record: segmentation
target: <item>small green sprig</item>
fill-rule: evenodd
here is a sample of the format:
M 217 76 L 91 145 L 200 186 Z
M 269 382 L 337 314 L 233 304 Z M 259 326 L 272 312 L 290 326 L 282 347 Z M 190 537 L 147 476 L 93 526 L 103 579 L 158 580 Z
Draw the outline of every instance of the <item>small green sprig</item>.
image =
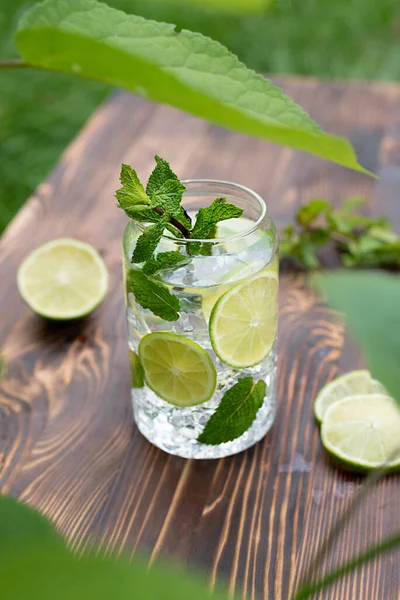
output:
M 166 321 L 178 320 L 180 307 L 179 299 L 170 292 L 158 275 L 163 270 L 177 268 L 194 255 L 207 255 L 211 253 L 211 245 L 195 240 L 204 239 L 213 239 L 216 234 L 216 223 L 227 219 L 241 217 L 243 210 L 227 202 L 225 198 L 217 198 L 210 206 L 202 208 L 198 211 L 193 227 L 191 219 L 181 204 L 185 188 L 166 160 L 155 156 L 156 165 L 150 176 L 145 189 L 134 169 L 128 165 L 122 164 L 120 179 L 122 187 L 115 192 L 118 204 L 130 218 L 146 225 L 135 246 L 132 257 L 132 264 L 141 264 L 142 268 L 133 269 L 129 275 L 130 286 L 138 303 Z M 178 251 L 155 253 L 166 228 L 176 237 L 186 240 Z
M 341 208 L 335 210 L 326 199 L 315 199 L 300 208 L 295 215 L 295 222 L 284 229 L 280 242 L 280 257 L 289 260 L 293 266 L 308 269 L 316 269 L 326 266 L 323 256 L 323 249 L 328 248 L 335 253 L 336 260 L 336 266 L 342 265 L 346 267 L 377 267 L 400 268 L 400 238 L 393 230 L 391 223 L 383 217 L 374 218 L 363 215 L 357 210 L 366 202 L 364 197 L 352 197 L 345 200 Z

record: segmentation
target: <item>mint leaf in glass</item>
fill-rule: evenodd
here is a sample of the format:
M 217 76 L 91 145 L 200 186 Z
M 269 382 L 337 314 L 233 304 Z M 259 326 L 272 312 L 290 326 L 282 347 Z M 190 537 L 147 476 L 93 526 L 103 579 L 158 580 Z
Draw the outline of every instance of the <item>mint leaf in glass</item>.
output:
M 159 221 L 161 217 L 154 209 L 149 206 L 141 205 L 134 206 L 125 208 L 121 206 L 129 218 L 138 222 L 149 223 L 155 223 Z
M 252 377 L 247 377 L 241 379 L 231 388 L 225 393 L 218 406 L 215 412 L 207 422 L 203 431 L 198 437 L 199 442 L 210 445 L 217 445 L 234 440 L 239 437 L 248 430 L 256 417 L 258 411 L 263 403 L 266 391 L 266 382 L 261 380 L 254 384 Z
M 212 239 L 211 234 L 215 236 L 216 230 L 215 225 L 221 221 L 233 218 L 238 218 L 242 215 L 243 211 L 242 209 L 232 204 L 226 202 L 226 198 L 216 198 L 210 206 L 204 208 L 200 208 L 196 216 L 196 222 L 191 232 L 190 237 L 194 239 Z M 201 249 L 201 242 L 193 242 L 189 248 L 191 254 L 198 254 Z
M 129 272 L 129 280 L 130 288 L 139 304 L 144 308 L 151 310 L 157 316 L 167 321 L 175 321 L 179 319 L 180 302 L 177 297 L 170 293 L 167 287 L 160 282 L 151 279 L 141 271 L 136 269 Z
M 144 388 L 144 371 L 137 353 L 130 349 L 129 351 L 131 374 L 131 380 L 132 388 Z
M 168 251 L 166 252 L 162 252 L 158 254 L 153 258 L 147 261 L 143 267 L 141 271 L 147 275 L 152 275 L 162 270 L 172 269 L 176 268 L 189 260 L 184 256 L 177 251 Z
M 147 226 L 138 239 L 133 253 L 132 260 L 133 263 L 141 263 L 151 259 L 159 243 L 166 225 L 166 220 L 164 216 L 160 221 L 153 225 Z

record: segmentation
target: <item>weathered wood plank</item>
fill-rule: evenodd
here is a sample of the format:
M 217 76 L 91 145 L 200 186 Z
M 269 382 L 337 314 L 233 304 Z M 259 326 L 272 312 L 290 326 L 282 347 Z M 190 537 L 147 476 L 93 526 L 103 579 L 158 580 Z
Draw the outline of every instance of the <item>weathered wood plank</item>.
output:
M 248 598 L 288 599 L 335 518 L 356 492 L 362 479 L 335 469 L 325 457 L 312 416 L 312 403 L 319 387 L 339 372 L 359 366 L 363 362 L 345 335 L 342 322 L 305 288 L 301 277 L 283 276 L 281 288 L 279 410 L 276 426 L 260 444 L 240 455 L 218 461 L 187 461 L 166 455 L 149 445 L 132 425 L 120 265 L 120 243 L 125 215 L 116 209 L 113 195 L 121 162 L 133 163 L 143 177 L 149 174 L 155 152 L 168 158 L 182 177 L 214 177 L 234 180 L 262 193 L 279 228 L 289 221 L 297 205 L 322 194 L 338 205 L 347 194 L 367 194 L 370 211 L 389 215 L 400 228 L 398 126 L 400 87 L 388 84 L 322 84 L 316 80 L 280 79 L 286 90 L 329 130 L 351 137 L 367 167 L 381 172 L 380 182 L 303 154 L 228 132 L 169 109 L 121 93 L 101 108 L 65 153 L 56 169 L 23 208 L 0 241 L 0 266 L 2 278 L 0 345 L 9 363 L 9 375 L 0 386 L 0 489 L 37 506 L 54 520 L 75 547 L 100 542 L 109 550 L 147 551 L 152 562 L 162 555 L 205 568 L 212 582 L 227 577 L 230 590 Z M 85 322 L 73 325 L 47 325 L 29 312 L 17 295 L 15 272 L 22 258 L 37 244 L 63 234 L 87 240 L 100 250 L 110 271 L 111 285 L 105 304 Z M 400 525 L 399 479 L 394 477 L 381 482 L 338 542 L 326 565 L 331 566 Z M 399 599 L 400 579 L 397 553 L 360 570 L 324 595 L 326 599 L 355 600 Z

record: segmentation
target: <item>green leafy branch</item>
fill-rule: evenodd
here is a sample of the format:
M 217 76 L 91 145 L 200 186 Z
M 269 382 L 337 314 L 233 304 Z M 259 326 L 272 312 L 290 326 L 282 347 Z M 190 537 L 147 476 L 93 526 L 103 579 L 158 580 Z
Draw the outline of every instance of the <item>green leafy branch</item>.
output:
M 338 209 L 334 209 L 326 199 L 315 199 L 300 208 L 295 215 L 295 221 L 284 229 L 280 242 L 280 257 L 287 260 L 293 266 L 306 269 L 316 269 L 326 266 L 369 267 L 383 267 L 400 268 L 400 238 L 393 229 L 391 222 L 382 217 L 374 218 L 361 214 L 359 210 L 365 202 L 365 197 L 351 197 L 344 201 L 342 206 Z M 325 249 L 330 249 L 330 256 L 334 255 L 334 265 L 326 265 L 322 255 Z

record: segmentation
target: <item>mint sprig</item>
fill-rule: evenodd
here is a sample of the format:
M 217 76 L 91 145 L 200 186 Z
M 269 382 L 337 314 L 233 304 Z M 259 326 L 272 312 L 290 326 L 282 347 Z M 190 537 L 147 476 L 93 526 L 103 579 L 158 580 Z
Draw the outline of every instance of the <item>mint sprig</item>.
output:
M 255 419 L 258 411 L 261 407 L 263 403 L 266 391 L 266 381 L 260 380 L 255 384 L 252 377 L 241 378 L 240 380 L 224 394 L 216 410 L 207 422 L 203 431 L 197 438 L 199 442 L 210 445 L 217 445 L 234 440 L 244 434 L 249 428 Z
M 189 217 L 180 205 L 185 188 L 176 177 L 166 181 L 159 175 L 155 180 L 160 183 L 158 189 L 155 182 L 150 186 L 151 196 L 145 190 L 135 170 L 128 165 L 123 164 L 121 169 L 120 180 L 122 187 L 116 191 L 115 196 L 118 202 L 118 206 L 124 210 L 129 218 L 142 222 L 148 222 L 152 223 L 159 222 L 161 218 L 165 217 L 165 226 L 177 237 L 181 236 L 189 238 L 190 232 L 187 226 L 190 222 Z M 159 165 L 157 165 L 150 177 L 152 177 Z
M 166 320 L 173 321 L 179 319 L 180 302 L 163 283 L 158 275 L 161 270 L 176 268 L 191 257 L 199 254 L 204 255 L 212 253 L 212 246 L 208 244 L 189 240 L 210 239 L 216 238 L 216 226 L 219 221 L 242 216 L 243 210 L 227 202 L 225 198 L 217 198 L 210 206 L 199 209 L 193 228 L 191 219 L 181 204 L 185 188 L 166 160 L 156 156 L 156 165 L 150 176 L 145 189 L 134 169 L 123 163 L 120 176 L 121 187 L 115 194 L 120 208 L 132 219 L 147 225 L 138 239 L 132 255 L 132 263 L 142 264 L 142 269 L 131 270 L 130 277 L 131 288 L 138 303 L 144 308 L 150 309 L 154 314 Z M 186 256 L 177 251 L 166 252 L 155 254 L 165 229 L 169 230 L 176 237 L 186 238 L 186 242 L 182 245 L 182 250 L 186 251 Z

